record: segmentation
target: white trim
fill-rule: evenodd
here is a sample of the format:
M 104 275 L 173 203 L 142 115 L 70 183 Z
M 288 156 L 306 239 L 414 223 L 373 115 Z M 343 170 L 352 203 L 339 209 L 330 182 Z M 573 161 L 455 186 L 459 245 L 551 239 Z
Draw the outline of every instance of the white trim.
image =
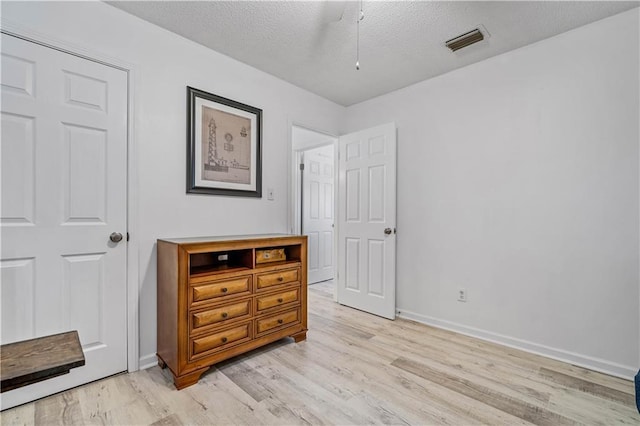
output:
M 601 359 L 539 344 L 464 325 L 419 314 L 398 308 L 397 310 L 399 318 L 411 320 L 434 327 L 451 331 L 464 335 L 542 356 L 603 373 L 631 381 L 636 373 L 634 367 L 627 366 Z
M 301 218 L 302 212 L 302 176 L 300 168 L 300 164 L 304 164 L 304 151 L 295 150 L 292 155 L 294 159 L 293 170 L 293 177 L 292 207 L 292 223 L 291 228 L 293 234 L 298 234 L 302 235 L 302 222 Z
M 334 224 L 333 257 L 334 273 L 332 278 L 337 284 L 337 239 L 338 223 L 337 219 L 338 207 L 338 162 L 339 136 L 307 126 L 296 121 L 289 120 L 288 124 L 289 140 L 288 153 L 290 173 L 288 185 L 289 191 L 289 232 L 293 234 L 302 234 L 300 219 L 301 215 L 301 201 L 300 197 L 301 189 L 301 179 L 299 165 L 303 158 L 302 153 L 307 150 L 323 146 L 333 145 L 334 149 Z M 333 143 L 322 143 L 297 150 L 293 148 L 293 128 L 294 126 L 325 135 L 333 139 Z M 337 292 L 334 292 L 334 301 L 337 302 Z
M 334 270 L 334 281 L 335 285 L 333 295 L 334 302 L 339 303 L 337 288 L 339 276 L 338 275 L 339 270 L 338 265 L 338 244 L 339 222 L 338 218 L 339 210 L 339 181 L 340 137 L 337 137 L 335 141 L 334 150 L 334 228 L 333 260 Z
M 142 370 L 154 367 L 154 366 L 158 365 L 158 361 L 157 357 L 155 353 L 154 353 L 143 356 L 139 360 L 139 369 Z
M 638 332 L 638 351 L 637 374 L 640 374 L 640 326 Z M 638 303 L 640 308 L 640 279 L 638 282 Z M 640 7 L 636 11 L 636 19 L 640 20 Z M 638 309 L 638 320 L 639 320 L 638 324 L 640 324 L 640 309 Z M 637 121 L 638 125 L 638 131 L 640 135 L 640 120 Z M 637 94 L 640 99 L 640 86 Z M 640 277 L 640 261 L 639 266 L 638 273 Z M 638 406 L 638 410 L 640 411 L 640 406 Z M 640 215 L 638 219 L 640 223 Z M 640 182 L 640 175 L 639 177 L 639 184 Z M 640 231 L 638 237 L 640 238 Z M 640 230 L 640 226 L 639 229 Z
M 139 273 L 139 250 L 138 219 L 139 215 L 138 196 L 138 145 L 135 141 L 136 128 L 134 119 L 135 113 L 135 82 L 137 75 L 133 66 L 129 69 L 128 90 L 129 101 L 128 108 L 128 153 L 127 176 L 128 180 L 127 191 L 127 222 L 129 239 L 128 244 L 127 273 L 127 317 L 128 321 L 127 332 L 127 341 L 128 371 L 131 372 L 139 370 L 139 284 L 140 280 Z
M 0 26 L 1 32 L 60 51 L 112 67 L 126 71 L 131 71 L 136 68 L 135 64 L 130 63 L 117 58 L 110 57 L 87 46 L 84 46 L 61 39 L 49 34 L 42 33 L 15 21 L 11 21 L 3 17 L 0 17 Z
M 134 109 L 136 65 L 108 56 L 89 47 L 76 44 L 34 30 L 25 26 L 2 17 L 0 21 L 1 32 L 28 41 L 127 72 L 128 95 L 127 116 L 128 120 L 127 130 L 127 231 L 131 238 L 127 245 L 127 368 L 129 372 L 137 371 L 139 366 L 139 266 L 137 233 L 138 229 L 138 210 L 137 147 L 135 133 Z
M 287 223 L 287 229 L 290 234 L 295 234 L 294 230 L 295 212 L 294 196 L 295 192 L 294 186 L 295 184 L 295 160 L 293 150 L 293 122 L 288 118 L 287 127 L 287 163 L 288 167 L 287 190 L 287 216 L 288 214 Z

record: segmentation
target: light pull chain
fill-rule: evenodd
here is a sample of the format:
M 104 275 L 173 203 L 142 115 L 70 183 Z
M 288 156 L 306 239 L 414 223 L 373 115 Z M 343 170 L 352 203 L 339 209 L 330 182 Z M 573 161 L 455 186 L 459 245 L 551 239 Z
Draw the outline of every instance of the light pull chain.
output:
M 363 5 L 362 7 L 363 0 L 360 0 L 360 8 L 359 15 L 357 21 L 357 39 L 356 66 L 356 70 L 360 70 L 359 57 L 359 35 L 360 23 L 364 18 Z

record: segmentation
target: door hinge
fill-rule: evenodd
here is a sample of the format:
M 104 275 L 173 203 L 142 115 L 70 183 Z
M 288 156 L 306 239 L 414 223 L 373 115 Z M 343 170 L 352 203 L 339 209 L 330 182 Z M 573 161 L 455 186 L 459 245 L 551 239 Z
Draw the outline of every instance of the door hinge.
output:
M 128 242 L 130 240 L 130 236 L 128 232 L 126 234 L 126 241 Z
M 303 171 L 304 171 L 304 163 L 301 163 L 300 166 L 300 170 Z

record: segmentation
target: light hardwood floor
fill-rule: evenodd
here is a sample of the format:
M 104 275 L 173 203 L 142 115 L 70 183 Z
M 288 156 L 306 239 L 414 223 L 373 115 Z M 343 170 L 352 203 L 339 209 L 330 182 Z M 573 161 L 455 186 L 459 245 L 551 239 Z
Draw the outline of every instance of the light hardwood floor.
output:
M 530 424 L 553 425 L 576 424 L 640 424 L 640 416 L 635 409 L 633 383 L 560 362 L 404 320 L 390 321 L 334 304 L 330 282 L 309 287 L 309 332 L 307 341 L 297 344 L 287 339 L 217 365 L 202 377 L 199 383 L 181 391 L 175 390 L 169 374 L 157 367 L 129 374 L 118 375 L 2 412 L 0 424 L 88 424 L 159 425 L 202 424 L 210 425 L 305 424 L 492 424 Z

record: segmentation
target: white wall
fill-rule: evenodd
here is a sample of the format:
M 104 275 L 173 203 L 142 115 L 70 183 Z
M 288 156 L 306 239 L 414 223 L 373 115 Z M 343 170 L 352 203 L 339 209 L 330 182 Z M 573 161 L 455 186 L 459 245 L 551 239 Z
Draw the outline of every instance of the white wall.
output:
M 348 108 L 346 131 L 353 131 L 394 120 L 398 128 L 398 191 L 397 306 L 408 317 L 630 377 L 637 371 L 639 356 L 639 67 L 639 21 L 636 9 Z M 458 287 L 467 288 L 468 303 L 456 301 Z
M 287 232 L 288 210 L 288 178 L 289 132 L 291 122 L 302 122 L 336 134 L 344 108 L 269 75 L 217 53 L 105 4 L 97 2 L 52 3 L 8 2 L 2 1 L 2 19 L 64 42 L 79 46 L 135 65 L 135 141 L 138 157 L 139 228 L 133 236 L 139 244 L 140 326 L 140 347 L 141 365 L 155 362 L 156 340 L 156 239 L 163 237 L 281 232 Z M 263 109 L 263 191 L 274 187 L 276 200 L 186 195 L 186 89 L 187 85 Z

